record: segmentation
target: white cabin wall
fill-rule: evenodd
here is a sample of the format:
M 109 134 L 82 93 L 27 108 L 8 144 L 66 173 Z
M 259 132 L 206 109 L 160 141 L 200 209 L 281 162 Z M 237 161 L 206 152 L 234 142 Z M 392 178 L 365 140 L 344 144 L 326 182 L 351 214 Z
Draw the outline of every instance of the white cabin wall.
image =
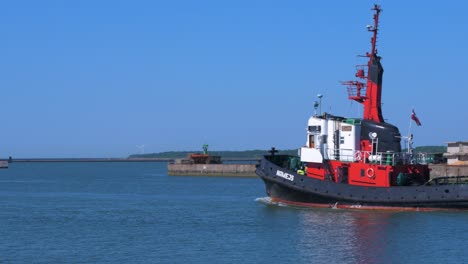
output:
M 335 160 L 334 151 L 335 147 L 334 138 L 334 133 L 337 128 L 339 129 L 339 122 L 334 120 L 330 120 L 329 118 L 328 123 L 328 133 L 327 148 L 326 150 L 327 154 L 326 154 L 328 159 L 333 160 Z
M 308 124 L 306 136 L 306 143 L 305 147 L 301 148 L 300 151 L 301 161 L 306 162 L 321 162 L 326 154 L 326 150 L 328 145 L 328 122 L 330 121 L 322 118 L 314 117 L 309 117 Z M 320 131 L 309 131 L 310 126 L 320 126 Z M 313 135 L 314 147 L 310 148 L 311 145 L 309 141 L 310 135 Z
M 340 132 L 340 160 L 345 161 L 350 161 L 348 162 L 354 161 L 354 152 L 360 149 L 360 138 L 361 126 L 352 125 L 347 123 L 341 123 Z
M 324 158 L 324 159 L 328 159 L 328 155 L 327 151 L 328 145 L 328 120 L 324 119 L 322 119 L 322 129 L 320 137 L 320 150 Z
M 339 146 L 339 159 L 342 161 L 354 161 L 354 153 L 360 149 L 360 142 L 361 126 L 347 123 L 335 120 L 319 118 L 314 116 L 309 118 L 308 123 L 307 135 L 305 148 L 310 148 L 311 145 L 309 141 L 311 135 L 313 135 L 314 143 L 312 147 L 320 152 L 324 159 L 335 159 L 335 155 L 334 151 L 335 145 L 334 138 L 335 130 L 339 130 L 338 144 Z M 305 160 L 313 159 L 311 153 L 315 153 L 313 160 L 315 161 L 319 158 L 315 152 L 310 152 L 309 150 L 302 148 L 301 152 Z M 320 126 L 320 131 L 309 131 L 309 127 L 315 127 Z
M 314 134 L 315 148 L 318 149 L 323 156 L 323 158 L 328 159 L 328 149 L 333 146 L 333 133 L 334 121 L 315 117 L 311 117 L 308 122 L 308 126 L 320 126 L 321 128 L 319 133 Z M 310 130 L 307 134 L 306 146 L 309 146 L 309 140 Z M 333 131 L 330 135 L 330 128 Z

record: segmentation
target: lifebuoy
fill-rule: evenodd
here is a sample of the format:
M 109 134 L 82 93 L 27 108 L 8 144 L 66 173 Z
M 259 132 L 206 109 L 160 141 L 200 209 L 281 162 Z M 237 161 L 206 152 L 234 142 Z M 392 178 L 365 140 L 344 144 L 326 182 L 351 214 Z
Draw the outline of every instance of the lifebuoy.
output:
M 372 179 L 375 177 L 375 173 L 373 169 L 372 168 L 368 168 L 367 171 L 367 176 Z
M 360 151 L 356 151 L 354 155 L 354 157 L 356 161 L 360 161 L 362 158 L 361 152 Z

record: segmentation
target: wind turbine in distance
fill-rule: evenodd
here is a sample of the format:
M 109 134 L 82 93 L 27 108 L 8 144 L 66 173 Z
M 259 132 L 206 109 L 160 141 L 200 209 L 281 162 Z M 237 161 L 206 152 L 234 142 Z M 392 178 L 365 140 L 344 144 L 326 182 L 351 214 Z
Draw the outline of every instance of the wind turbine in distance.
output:
M 139 150 L 140 154 L 144 154 L 145 152 L 145 145 L 136 145 L 136 146 Z

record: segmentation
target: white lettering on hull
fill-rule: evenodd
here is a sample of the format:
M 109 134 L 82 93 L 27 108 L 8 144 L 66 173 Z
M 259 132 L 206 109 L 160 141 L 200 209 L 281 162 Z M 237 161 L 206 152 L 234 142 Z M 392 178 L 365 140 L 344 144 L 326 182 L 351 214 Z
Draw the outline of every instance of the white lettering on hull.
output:
M 285 179 L 290 181 L 294 181 L 294 175 L 289 174 L 279 170 L 277 170 L 276 176 L 281 177 Z

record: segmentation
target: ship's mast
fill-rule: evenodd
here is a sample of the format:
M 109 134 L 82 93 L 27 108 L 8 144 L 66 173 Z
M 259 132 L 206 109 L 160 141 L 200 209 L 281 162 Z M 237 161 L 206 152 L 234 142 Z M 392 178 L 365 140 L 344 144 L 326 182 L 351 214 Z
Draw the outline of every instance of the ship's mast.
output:
M 348 86 L 349 99 L 354 100 L 364 105 L 364 109 L 363 118 L 367 120 L 371 120 L 382 124 L 384 121 L 382 114 L 381 104 L 382 86 L 383 68 L 380 62 L 381 57 L 377 55 L 377 47 L 376 49 L 377 42 L 379 19 L 380 12 L 382 11 L 379 5 L 374 5 L 373 9 L 375 13 L 373 18 L 374 22 L 374 26 L 368 25 L 367 27 L 368 31 L 373 33 L 371 40 L 371 53 L 367 52 L 365 56 L 369 58 L 367 65 L 367 77 L 363 66 L 358 66 L 357 72 L 355 76 L 359 78 L 363 81 L 348 81 L 342 83 Z M 366 84 L 362 82 L 366 80 Z
M 374 8 L 370 9 L 375 11 L 374 18 L 373 16 L 374 22 L 374 26 L 368 26 L 368 31 L 373 32 L 373 37 L 372 35 L 371 41 L 372 47 L 371 54 L 377 54 L 376 46 L 377 40 L 378 31 L 379 15 L 381 11 L 381 10 L 380 6 L 376 5 L 374 5 Z M 366 55 L 369 56 L 369 54 Z

